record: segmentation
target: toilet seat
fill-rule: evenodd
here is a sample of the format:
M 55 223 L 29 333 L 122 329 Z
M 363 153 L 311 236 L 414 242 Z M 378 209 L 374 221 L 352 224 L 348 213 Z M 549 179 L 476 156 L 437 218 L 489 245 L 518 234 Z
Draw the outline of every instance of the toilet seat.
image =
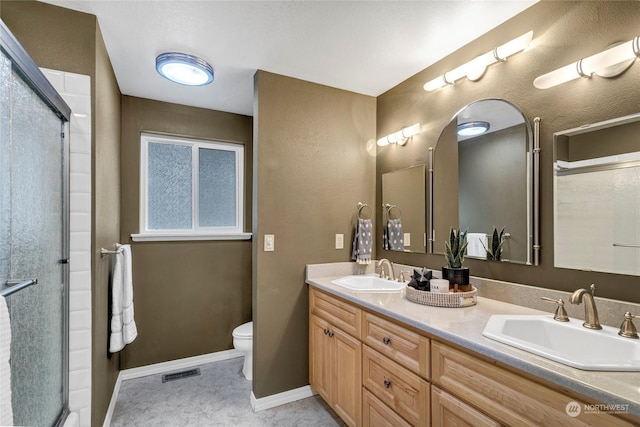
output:
M 246 323 L 241 325 L 235 328 L 232 333 L 233 337 L 243 339 L 251 339 L 253 335 L 253 326 L 252 322 L 248 322 Z

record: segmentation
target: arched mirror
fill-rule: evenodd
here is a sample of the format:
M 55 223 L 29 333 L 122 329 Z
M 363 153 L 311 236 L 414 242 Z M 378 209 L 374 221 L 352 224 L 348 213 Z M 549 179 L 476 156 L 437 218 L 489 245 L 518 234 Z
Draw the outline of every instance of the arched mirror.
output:
M 444 246 L 450 227 L 466 230 L 469 243 L 466 256 L 471 258 L 537 265 L 539 256 L 537 207 L 538 201 L 538 150 L 533 137 L 538 135 L 536 118 L 536 133 L 523 113 L 516 105 L 501 99 L 484 99 L 469 104 L 457 113 L 442 131 L 431 156 L 432 162 L 430 173 L 430 221 L 431 237 L 429 243 L 431 253 L 444 253 Z M 495 243 L 501 243 L 501 251 L 495 257 L 491 250 Z

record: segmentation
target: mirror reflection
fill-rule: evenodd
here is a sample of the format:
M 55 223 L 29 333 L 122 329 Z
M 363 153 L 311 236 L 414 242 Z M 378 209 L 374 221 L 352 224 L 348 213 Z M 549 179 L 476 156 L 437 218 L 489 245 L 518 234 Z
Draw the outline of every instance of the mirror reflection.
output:
M 554 134 L 554 265 L 558 267 L 633 275 L 640 275 L 640 113 L 621 118 L 561 132 Z
M 426 181 L 424 164 L 405 169 L 382 174 L 382 200 L 383 236 L 383 249 L 388 250 L 419 253 L 426 253 L 425 239 L 426 225 L 425 207 Z
M 498 236 L 503 228 L 501 261 L 531 264 L 532 242 L 532 184 L 531 128 L 522 111 L 508 101 L 497 99 L 486 99 L 469 104 L 455 115 L 440 135 L 433 156 L 433 179 L 432 225 L 433 253 L 444 253 L 444 243 L 450 227 L 468 231 L 469 244 L 466 257 L 482 259 L 496 259 L 490 252 L 495 226 Z

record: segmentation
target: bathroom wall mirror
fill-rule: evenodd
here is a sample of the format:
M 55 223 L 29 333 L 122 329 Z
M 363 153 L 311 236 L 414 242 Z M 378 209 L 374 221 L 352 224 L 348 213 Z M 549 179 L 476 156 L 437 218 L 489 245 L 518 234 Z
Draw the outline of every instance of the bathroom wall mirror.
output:
M 554 263 L 556 267 L 634 275 L 640 275 L 640 113 L 560 132 L 554 134 Z
M 425 194 L 426 186 L 425 165 L 420 165 L 382 174 L 382 208 L 383 230 L 383 249 L 389 250 L 420 253 L 426 253 L 425 237 L 426 233 L 426 205 Z
M 499 231 L 504 227 L 505 231 L 500 261 L 538 265 L 539 247 L 537 243 L 537 198 L 538 152 L 530 123 L 521 110 L 510 102 L 500 99 L 483 99 L 467 105 L 455 115 L 441 133 L 432 154 L 432 170 L 430 174 L 431 197 L 430 204 L 430 252 L 443 254 L 445 241 L 450 227 L 468 231 L 469 246 L 467 252 L 468 258 L 487 259 L 486 248 L 490 248 L 494 225 Z

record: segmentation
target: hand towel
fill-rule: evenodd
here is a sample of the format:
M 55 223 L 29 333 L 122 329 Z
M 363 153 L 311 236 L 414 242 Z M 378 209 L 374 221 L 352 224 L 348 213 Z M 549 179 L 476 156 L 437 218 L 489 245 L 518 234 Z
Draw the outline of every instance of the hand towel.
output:
M 466 236 L 468 244 L 467 249 L 467 256 L 474 257 L 486 258 L 487 235 L 483 233 L 467 233 Z
M 372 242 L 372 224 L 370 219 L 357 219 L 355 228 L 352 258 L 354 260 L 359 264 L 370 264 L 371 260 Z
M 11 387 L 10 352 L 11 346 L 11 329 L 9 312 L 5 298 L 0 296 L 0 425 L 5 426 L 13 426 L 13 421 Z
M 403 240 L 404 236 L 402 227 L 401 218 L 391 219 L 387 221 L 387 233 L 388 249 L 398 251 L 404 251 L 404 244 Z
M 137 329 L 134 317 L 133 292 L 131 248 L 130 245 L 118 245 L 115 257 L 112 286 L 112 305 L 111 330 L 109 352 L 114 353 L 123 349 L 125 345 L 131 343 L 137 336 Z

